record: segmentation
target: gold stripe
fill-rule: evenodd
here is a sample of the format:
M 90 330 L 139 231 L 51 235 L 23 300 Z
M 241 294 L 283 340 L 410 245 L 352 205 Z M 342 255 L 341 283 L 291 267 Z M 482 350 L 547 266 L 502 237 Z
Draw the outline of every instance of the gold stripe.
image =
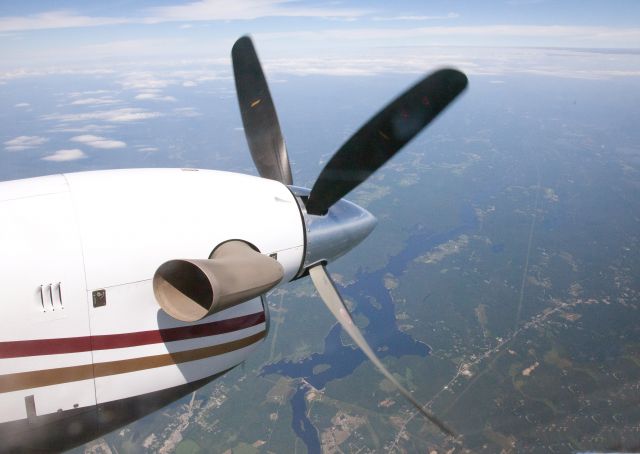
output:
M 85 365 L 59 368 L 46 370 L 8 374 L 0 376 L 0 393 L 3 393 L 25 389 L 34 388 L 69 382 L 89 379 L 93 379 L 93 365 Z
M 230 342 L 191 350 L 151 356 L 77 366 L 66 367 L 44 370 L 0 375 L 0 393 L 4 393 L 19 390 L 53 385 L 107 376 L 132 372 L 204 359 L 233 351 L 249 346 L 265 337 L 267 331 L 263 331 L 245 338 Z

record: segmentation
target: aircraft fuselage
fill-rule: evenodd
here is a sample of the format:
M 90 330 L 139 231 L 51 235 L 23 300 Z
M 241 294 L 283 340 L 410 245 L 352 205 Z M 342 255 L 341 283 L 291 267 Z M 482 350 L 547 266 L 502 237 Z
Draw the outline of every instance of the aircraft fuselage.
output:
M 283 285 L 298 275 L 304 262 L 304 225 L 298 203 L 289 188 L 272 180 L 231 173 L 189 169 L 135 169 L 65 174 L 0 183 L 0 275 L 3 281 L 0 291 L 0 433 L 3 450 L 34 449 L 65 449 L 102 435 L 163 406 L 202 385 L 244 361 L 266 335 L 268 321 L 263 300 L 259 297 L 206 317 L 196 323 L 183 323 L 168 316 L 157 306 L 151 286 L 154 273 L 163 262 L 175 258 L 206 259 L 216 246 L 228 240 L 240 240 L 277 259 L 284 269 Z

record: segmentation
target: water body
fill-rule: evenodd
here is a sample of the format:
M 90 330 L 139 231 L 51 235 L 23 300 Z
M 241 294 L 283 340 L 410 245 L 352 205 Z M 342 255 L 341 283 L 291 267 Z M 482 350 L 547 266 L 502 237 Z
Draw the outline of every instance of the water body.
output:
M 340 289 L 342 295 L 358 302 L 355 312 L 363 315 L 370 321 L 366 329 L 365 337 L 379 357 L 393 356 L 397 358 L 407 355 L 427 356 L 430 352 L 429 346 L 413 338 L 408 334 L 399 330 L 395 318 L 395 308 L 388 291 L 384 285 L 384 277 L 388 272 L 395 276 L 402 274 L 410 262 L 438 246 L 478 227 L 478 222 L 472 207 L 468 205 L 460 214 L 460 225 L 444 232 L 419 231 L 410 237 L 404 249 L 390 260 L 385 268 L 369 273 L 359 270 L 353 283 Z M 301 361 L 295 362 L 284 360 L 264 366 L 260 375 L 279 374 L 287 377 L 302 379 L 318 389 L 323 389 L 328 382 L 348 376 L 367 358 L 359 349 L 343 345 L 341 339 L 341 327 L 337 322 L 324 339 L 324 350 L 320 353 L 315 353 Z M 301 385 L 290 401 L 293 412 L 292 426 L 295 433 L 303 440 L 309 453 L 320 452 L 321 448 L 317 430 L 306 415 L 305 385 Z M 313 374 L 314 367 L 323 364 L 331 366 L 317 374 Z M 365 303 L 369 297 L 375 298 L 379 307 Z
M 321 446 L 317 430 L 306 416 L 306 402 L 305 397 L 307 386 L 301 383 L 296 391 L 290 401 L 293 408 L 292 427 L 297 436 L 302 439 L 307 447 L 308 454 L 320 454 L 321 450 Z

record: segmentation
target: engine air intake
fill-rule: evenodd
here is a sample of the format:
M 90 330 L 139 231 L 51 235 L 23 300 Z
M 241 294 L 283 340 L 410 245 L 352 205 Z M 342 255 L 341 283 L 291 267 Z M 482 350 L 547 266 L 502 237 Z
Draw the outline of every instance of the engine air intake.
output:
M 237 240 L 224 242 L 216 248 L 209 259 L 179 259 L 167 261 L 156 270 L 153 279 L 153 288 L 155 297 L 158 303 L 167 314 L 180 321 L 191 322 L 199 320 L 209 315 L 255 298 L 276 286 L 283 278 L 283 268 L 277 260 L 256 251 L 247 243 Z

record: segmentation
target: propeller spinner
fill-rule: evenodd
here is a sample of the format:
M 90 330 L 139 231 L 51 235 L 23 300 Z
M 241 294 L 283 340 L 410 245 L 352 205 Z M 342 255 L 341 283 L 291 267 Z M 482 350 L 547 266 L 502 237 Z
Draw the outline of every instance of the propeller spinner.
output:
M 467 77 L 455 69 L 442 69 L 427 76 L 387 105 L 356 132 L 333 156 L 321 172 L 311 191 L 294 187 L 286 148 L 275 110 L 263 72 L 252 42 L 248 36 L 243 36 L 233 45 L 232 56 L 237 94 L 245 132 L 253 160 L 261 177 L 278 181 L 289 186 L 301 202 L 307 234 L 306 254 L 302 271 L 309 274 L 322 300 L 344 329 L 383 375 L 430 421 L 446 435 L 454 436 L 453 431 L 423 407 L 393 376 L 378 358 L 354 323 L 344 302 L 324 265 L 352 249 L 372 231 L 377 221 L 369 212 L 342 198 L 366 179 L 400 150 L 454 100 L 467 87 Z

